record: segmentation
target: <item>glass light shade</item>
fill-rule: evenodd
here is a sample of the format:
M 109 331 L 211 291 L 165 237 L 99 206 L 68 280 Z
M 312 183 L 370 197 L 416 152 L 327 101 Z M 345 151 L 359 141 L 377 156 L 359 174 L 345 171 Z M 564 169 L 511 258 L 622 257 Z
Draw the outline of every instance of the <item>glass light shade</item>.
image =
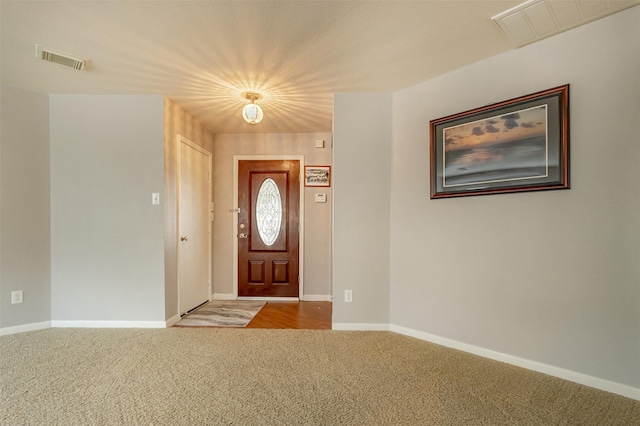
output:
M 249 103 L 243 108 L 242 115 L 245 121 L 250 124 L 257 124 L 261 122 L 263 118 L 263 112 L 262 108 L 254 103 Z

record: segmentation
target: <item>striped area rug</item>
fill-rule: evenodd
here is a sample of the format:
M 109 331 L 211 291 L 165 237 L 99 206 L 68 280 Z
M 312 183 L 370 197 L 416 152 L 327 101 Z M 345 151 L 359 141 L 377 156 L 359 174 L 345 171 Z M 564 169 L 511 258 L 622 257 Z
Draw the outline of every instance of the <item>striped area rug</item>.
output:
M 262 308 L 266 302 L 260 301 L 221 301 L 213 300 L 201 306 L 181 319 L 175 326 L 184 327 L 246 327 L 249 323 Z

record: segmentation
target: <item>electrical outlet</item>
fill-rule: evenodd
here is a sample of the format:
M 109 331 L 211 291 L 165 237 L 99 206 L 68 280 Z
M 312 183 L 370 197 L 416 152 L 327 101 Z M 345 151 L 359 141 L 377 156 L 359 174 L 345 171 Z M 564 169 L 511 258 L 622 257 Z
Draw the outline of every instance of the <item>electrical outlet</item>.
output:
M 351 302 L 353 301 L 352 294 L 352 290 L 345 290 L 344 299 L 345 302 Z
M 23 291 L 21 290 L 17 291 L 12 291 L 11 294 L 11 304 L 18 304 L 23 303 Z

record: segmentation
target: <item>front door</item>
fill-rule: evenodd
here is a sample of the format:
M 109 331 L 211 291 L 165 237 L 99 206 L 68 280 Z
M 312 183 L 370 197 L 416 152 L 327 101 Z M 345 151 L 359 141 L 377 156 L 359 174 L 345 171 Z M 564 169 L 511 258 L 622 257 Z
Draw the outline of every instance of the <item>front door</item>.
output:
M 299 297 L 299 220 L 300 198 L 300 162 L 296 160 L 241 160 L 238 164 L 238 227 L 237 231 L 238 243 L 238 296 L 269 297 Z

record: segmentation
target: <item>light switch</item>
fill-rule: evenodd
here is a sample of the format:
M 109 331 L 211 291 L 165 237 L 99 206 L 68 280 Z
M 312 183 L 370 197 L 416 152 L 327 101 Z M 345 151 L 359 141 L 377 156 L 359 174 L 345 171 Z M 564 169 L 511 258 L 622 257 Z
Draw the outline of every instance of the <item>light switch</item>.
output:
M 160 194 L 158 193 L 152 193 L 152 204 L 155 205 L 159 205 L 160 203 Z
M 316 193 L 315 196 L 315 202 L 318 203 L 326 203 L 327 201 L 327 197 L 326 193 Z
M 315 143 L 315 147 L 318 148 L 324 148 L 324 140 L 316 140 Z

